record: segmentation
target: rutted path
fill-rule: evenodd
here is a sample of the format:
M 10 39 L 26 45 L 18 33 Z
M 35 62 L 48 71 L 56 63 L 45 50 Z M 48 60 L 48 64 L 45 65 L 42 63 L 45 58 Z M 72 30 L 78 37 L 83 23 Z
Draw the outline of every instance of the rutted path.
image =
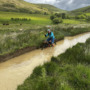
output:
M 50 58 L 53 56 L 57 56 L 62 53 L 65 52 L 66 49 L 75 45 L 79 42 L 85 43 L 84 42 L 90 37 L 90 33 L 86 33 L 78 35 L 71 37 L 67 37 L 63 40 L 56 43 L 58 44 L 54 47 L 47 48 L 43 50 L 40 50 L 40 49 L 32 51 L 17 57 L 9 60 L 5 62 L 1 63 L 0 64 L 0 90 L 16 90 L 16 89 L 18 85 L 23 83 L 23 82 L 33 71 L 33 70 L 36 66 L 44 64 L 46 62 L 50 61 Z

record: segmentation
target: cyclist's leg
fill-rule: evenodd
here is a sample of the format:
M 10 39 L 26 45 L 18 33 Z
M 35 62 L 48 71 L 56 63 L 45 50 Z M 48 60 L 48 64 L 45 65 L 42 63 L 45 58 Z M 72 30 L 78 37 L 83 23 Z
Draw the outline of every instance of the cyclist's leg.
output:
M 51 41 L 53 42 L 51 42 L 53 47 L 54 45 L 54 43 L 55 39 L 53 37 Z
M 48 42 L 52 39 L 50 38 L 48 38 L 47 41 Z

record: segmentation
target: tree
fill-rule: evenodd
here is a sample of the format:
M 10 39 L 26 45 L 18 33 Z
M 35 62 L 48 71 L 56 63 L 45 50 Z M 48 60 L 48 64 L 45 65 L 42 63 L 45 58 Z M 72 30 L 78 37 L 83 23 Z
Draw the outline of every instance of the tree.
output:
M 62 17 L 62 14 L 60 13 L 55 13 L 55 16 L 58 17 Z
M 79 17 L 82 19 L 86 19 L 86 16 L 82 15 Z
M 66 14 L 64 13 L 62 13 L 62 19 L 65 19 L 66 18 Z
M 52 20 L 56 17 L 53 15 L 51 15 L 50 18 Z
M 48 15 L 48 13 L 46 12 L 44 12 L 44 15 Z
M 54 20 L 53 18 L 53 23 L 56 24 L 62 23 L 63 22 L 61 18 L 55 18 Z
M 77 15 L 76 17 L 75 15 L 75 19 L 79 19 L 81 18 Z

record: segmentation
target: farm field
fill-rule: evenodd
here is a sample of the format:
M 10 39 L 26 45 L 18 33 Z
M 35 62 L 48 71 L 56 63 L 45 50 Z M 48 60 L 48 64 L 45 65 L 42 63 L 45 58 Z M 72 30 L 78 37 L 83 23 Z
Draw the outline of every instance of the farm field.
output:
M 63 22 L 65 24 L 83 24 L 87 23 L 83 21 L 84 22 L 78 21 L 80 20 L 70 19 L 64 19 Z

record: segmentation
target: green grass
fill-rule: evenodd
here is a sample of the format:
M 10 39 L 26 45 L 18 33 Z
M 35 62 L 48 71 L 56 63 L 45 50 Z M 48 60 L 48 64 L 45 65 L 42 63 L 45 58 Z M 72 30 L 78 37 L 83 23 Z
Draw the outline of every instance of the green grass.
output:
M 90 6 L 86 6 L 86 7 L 81 8 L 71 11 L 71 12 L 75 14 L 76 13 L 90 13 Z
M 4 0 L 0 0 L 0 11 L 10 11 L 8 12 L 12 11 L 10 12 L 14 11 L 12 12 L 19 12 L 30 13 L 34 13 L 38 14 L 36 13 L 43 14 L 44 12 L 51 13 L 49 12 L 48 11 L 45 7 L 45 9 L 42 8 L 42 9 L 37 5 L 30 3 L 26 2 L 23 0 L 8 0 L 10 1 L 6 0 L 2 1 Z
M 90 16 L 90 13 L 84 13 L 88 16 Z
M 63 23 L 70 24 L 82 24 L 87 23 L 85 21 L 81 21 L 72 19 L 71 20 L 69 19 L 65 19 L 64 18 Z
M 14 23 L 18 24 L 19 23 L 23 23 L 27 24 L 25 23 L 31 24 L 35 24 L 40 25 L 45 24 L 43 25 L 51 24 L 51 20 L 49 19 L 49 15 L 45 15 L 35 14 L 28 14 L 22 13 L 8 12 L 0 12 L 0 23 L 2 23 L 6 21 L 7 23 L 7 21 L 11 23 L 11 24 Z M 31 19 L 31 21 L 27 21 L 25 22 L 26 21 L 21 22 L 17 21 L 13 22 L 15 21 L 11 21 L 11 18 L 24 18 Z M 7 17 L 6 18 L 6 16 L 7 16 Z
M 50 14 L 54 12 L 65 12 L 65 10 L 62 10 L 58 8 L 51 5 L 44 5 L 46 4 L 42 5 L 44 4 L 41 5 L 37 4 L 33 4 L 29 2 L 27 2 L 23 0 L 8 0 L 10 1 L 6 0 L 0 0 L 0 11 L 14 12 L 21 12 L 25 13 L 38 14 L 46 14 L 44 15 Z
M 67 11 L 57 8 L 55 6 L 47 4 L 35 4 L 38 5 L 42 8 L 46 8 L 51 12 L 56 13 L 54 12 L 66 13 Z
M 62 54 L 57 57 L 52 57 L 51 62 L 47 63 L 42 66 L 36 67 L 33 72 L 31 76 L 26 79 L 23 84 L 18 86 L 17 90 L 89 90 L 90 88 L 90 40 L 89 38 L 85 44 L 78 43 L 80 44 L 78 44 L 72 48 L 68 49 L 65 53 Z
M 39 46 L 43 43 L 41 42 L 47 38 L 44 37 L 44 33 L 45 34 L 47 30 L 46 26 L 49 25 L 53 26 L 52 27 L 52 30 L 54 33 L 57 40 L 61 40 L 62 39 L 66 36 L 77 35 L 75 34 L 83 33 L 89 31 L 90 31 L 88 26 L 83 25 L 83 29 L 82 26 L 80 24 L 81 22 L 76 20 L 72 20 L 66 19 L 63 20 L 63 24 L 53 25 L 53 24 L 50 19 L 50 15 L 31 14 L 24 13 L 8 12 L 0 12 L 0 38 L 1 36 L 0 41 L 1 41 L 0 46 L 0 54 L 1 56 L 7 54 L 12 53 L 20 49 L 27 47 L 41 47 Z M 22 18 L 32 19 L 29 21 L 12 21 L 11 18 L 21 18 L 24 19 Z M 11 25 L 5 26 L 7 25 L 1 25 L 6 22 L 10 24 Z M 78 24 L 78 27 L 77 28 L 73 27 L 76 25 L 77 26 Z M 82 22 L 83 23 L 85 24 L 86 23 Z M 20 25 L 21 24 L 23 25 Z
M 43 41 L 43 40 L 48 39 L 44 36 L 47 32 L 47 28 L 43 25 L 41 26 L 37 25 L 33 25 L 25 24 L 21 26 L 17 24 L 18 25 L 11 24 L 13 25 L 5 26 L 0 25 L 0 43 L 1 41 L 0 46 L 0 56 L 7 55 L 5 54 L 13 53 L 18 50 L 21 49 L 25 48 L 26 47 L 38 47 L 36 48 L 40 47 Z M 66 36 L 70 36 L 75 35 L 86 32 L 90 31 L 89 27 L 85 27 L 81 28 L 81 26 L 77 28 L 74 28 L 74 24 L 73 26 L 67 25 L 61 24 L 63 25 L 58 25 L 52 26 L 52 31 L 54 32 L 55 36 L 56 39 L 59 40 L 63 39 Z
M 36 14 L 31 14 L 23 13 L 9 12 L 1 12 L 0 10 L 0 22 L 1 24 L 6 22 L 7 24 L 7 22 L 11 24 L 21 24 L 19 23 L 26 24 L 39 25 L 52 25 L 53 24 L 51 20 L 50 19 L 50 15 L 46 15 Z M 63 23 L 68 24 L 83 24 L 87 22 L 85 20 L 81 20 L 80 22 L 80 20 L 70 19 L 63 19 Z M 19 18 L 24 19 L 22 18 L 31 19 L 30 21 L 12 21 L 11 18 Z M 6 16 L 7 16 L 7 17 L 6 18 Z

